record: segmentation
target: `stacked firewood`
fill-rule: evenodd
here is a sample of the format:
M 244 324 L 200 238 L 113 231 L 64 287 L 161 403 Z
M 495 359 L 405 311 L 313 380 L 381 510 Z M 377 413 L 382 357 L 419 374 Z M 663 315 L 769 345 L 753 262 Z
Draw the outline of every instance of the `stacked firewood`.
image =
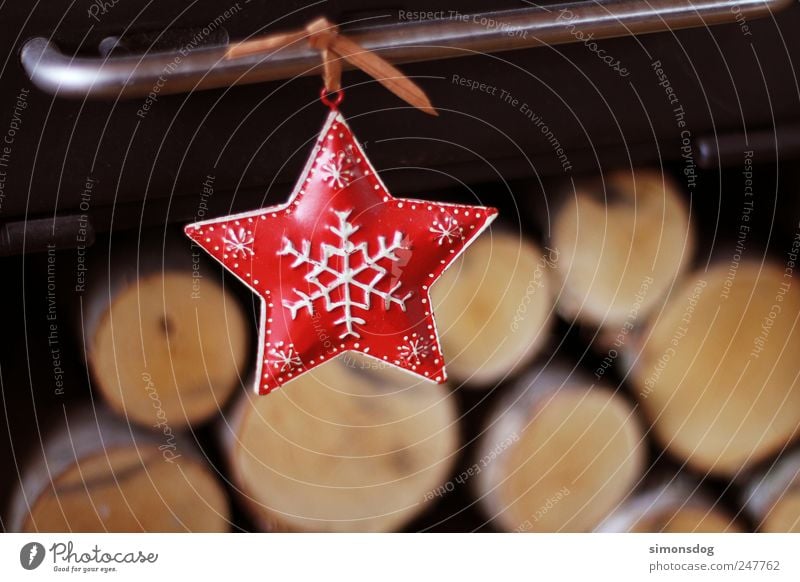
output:
M 257 319 L 235 286 L 178 242 L 137 251 L 136 260 L 100 260 L 107 266 L 84 302 L 78 328 L 96 401 L 69 410 L 64 428 L 51 433 L 31 454 L 9 513 L 10 528 L 22 531 L 222 531 L 245 526 L 265 531 L 390 531 L 408 529 L 442 508 L 428 523 L 446 522 L 454 514 L 471 510 L 477 524 L 508 532 L 591 531 L 800 531 L 800 454 L 791 446 L 800 432 L 800 290 L 792 280 L 795 255 L 741 259 L 736 250 L 716 252 L 708 262 L 697 259 L 700 245 L 686 196 L 666 173 L 645 169 L 615 172 L 554 190 L 549 219 L 537 240 L 506 222 L 496 226 L 470 247 L 431 290 L 450 381 L 445 386 L 428 383 L 368 357 L 346 353 L 263 398 L 252 393 L 249 370 Z M 463 508 L 447 500 L 464 499 Z

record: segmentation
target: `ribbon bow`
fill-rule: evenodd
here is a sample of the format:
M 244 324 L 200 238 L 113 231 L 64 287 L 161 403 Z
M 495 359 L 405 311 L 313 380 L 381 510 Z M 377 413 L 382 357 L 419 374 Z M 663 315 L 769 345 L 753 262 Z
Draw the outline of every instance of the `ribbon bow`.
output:
M 395 67 L 378 55 L 365 49 L 346 36 L 340 33 L 336 25 L 322 17 L 311 22 L 303 29 L 294 32 L 280 33 L 241 42 L 230 47 L 225 55 L 227 59 L 243 57 L 279 49 L 299 41 L 307 40 L 312 47 L 320 51 L 323 63 L 323 75 L 326 92 L 336 92 L 341 89 L 341 60 L 343 59 L 371 76 L 392 92 L 411 105 L 430 115 L 438 115 L 423 90 Z

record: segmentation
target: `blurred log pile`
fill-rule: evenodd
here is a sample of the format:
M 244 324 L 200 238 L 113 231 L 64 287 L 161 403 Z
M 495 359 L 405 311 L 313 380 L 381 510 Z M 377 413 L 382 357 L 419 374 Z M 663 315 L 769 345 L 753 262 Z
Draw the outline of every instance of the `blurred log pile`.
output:
M 368 357 L 346 353 L 266 397 L 254 396 L 248 376 L 258 308 L 215 268 L 195 258 L 184 241 L 170 238 L 126 247 L 114 259 L 100 252 L 91 287 L 75 314 L 94 401 L 72 404 L 20 461 L 20 482 L 3 523 L 12 531 L 216 531 L 238 529 L 277 531 L 367 531 L 481 529 L 515 532 L 651 532 L 800 531 L 800 452 L 793 446 L 800 430 L 800 290 L 793 278 L 798 249 L 747 257 L 723 244 L 708 254 L 687 195 L 667 173 L 641 168 L 554 186 L 547 218 L 522 217 L 539 229 L 520 229 L 507 219 L 480 238 L 432 288 L 432 301 L 451 380 L 446 386 L 427 383 Z

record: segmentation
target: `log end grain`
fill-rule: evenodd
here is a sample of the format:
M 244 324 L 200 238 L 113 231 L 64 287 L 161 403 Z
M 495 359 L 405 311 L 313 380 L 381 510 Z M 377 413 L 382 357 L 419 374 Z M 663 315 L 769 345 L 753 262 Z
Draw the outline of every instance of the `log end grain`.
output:
M 760 531 L 764 532 L 779 533 L 800 533 L 800 489 L 795 488 L 781 496 L 772 506 L 760 526 Z
M 471 386 L 486 386 L 497 382 L 529 363 L 537 354 L 549 338 L 550 321 L 553 314 L 553 292 L 550 280 L 551 257 L 531 241 L 501 230 L 477 240 L 431 289 L 434 312 L 449 375 Z
M 642 409 L 653 423 L 655 437 L 669 450 L 698 470 L 723 475 L 733 475 L 767 458 L 800 434 L 800 360 L 800 328 L 797 324 L 797 315 L 800 311 L 800 291 L 786 281 L 782 267 L 768 263 L 743 262 L 734 270 L 725 265 L 718 265 L 706 273 L 697 273 L 676 290 L 662 314 L 642 332 L 636 344 L 632 377 Z
M 646 458 L 643 434 L 631 407 L 625 400 L 604 388 L 569 385 L 556 385 L 532 399 L 525 395 L 509 406 L 501 406 L 481 446 L 481 451 L 491 451 L 493 443 L 505 441 L 509 445 L 494 457 L 482 457 L 493 459 L 478 481 L 480 497 L 489 516 L 505 531 L 567 531 L 574 532 L 591 531 L 631 490 L 642 476 Z
M 145 276 L 126 286 L 112 297 L 110 303 L 91 329 L 87 329 L 87 356 L 96 386 L 114 410 L 145 426 L 167 423 L 175 427 L 202 422 L 218 411 L 239 384 L 239 373 L 247 359 L 249 335 L 248 324 L 242 309 L 234 298 L 211 280 L 204 279 L 199 283 L 187 271 L 166 271 Z
M 266 397 L 243 396 L 236 406 L 223 436 L 234 480 L 246 506 L 256 523 L 263 529 L 297 531 L 389 531 L 398 529 L 427 507 L 426 495 L 446 480 L 459 447 L 456 407 L 446 387 L 425 382 L 395 369 L 373 369 L 344 365 L 341 358 L 322 365 Z
M 68 469 L 53 478 L 52 485 L 33 501 L 22 530 L 28 532 L 212 532 L 228 531 L 229 519 L 226 496 L 214 477 L 201 463 L 187 460 L 177 464 L 166 462 L 156 446 L 139 449 L 130 447 L 114 449 L 76 460 Z
M 564 199 L 557 211 L 552 230 L 552 244 L 559 254 L 556 271 L 562 284 L 559 294 L 559 310 L 566 318 L 579 320 L 595 327 L 609 326 L 615 328 L 625 323 L 634 307 L 639 318 L 654 308 L 690 262 L 694 247 L 694 237 L 686 204 L 672 180 L 658 171 L 638 169 L 633 174 L 629 171 L 611 172 L 602 181 L 579 185 L 574 195 Z

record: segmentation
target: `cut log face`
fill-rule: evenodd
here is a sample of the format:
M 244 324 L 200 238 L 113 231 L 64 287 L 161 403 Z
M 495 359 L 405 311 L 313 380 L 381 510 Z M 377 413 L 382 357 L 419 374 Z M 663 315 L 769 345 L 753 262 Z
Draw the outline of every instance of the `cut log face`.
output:
M 123 287 L 111 296 L 110 307 L 106 296 L 106 309 L 87 326 L 87 355 L 96 385 L 113 409 L 142 425 L 151 427 L 165 421 L 176 427 L 202 422 L 217 412 L 240 383 L 239 374 L 247 359 L 249 326 L 239 304 L 217 284 L 205 278 L 199 285 L 189 271 L 168 271 L 148 275 Z
M 781 532 L 788 533 L 800 533 L 800 489 L 797 488 L 785 494 L 773 505 L 761 524 L 761 531 L 777 533 Z
M 760 531 L 775 533 L 800 533 L 800 450 L 781 457 L 764 472 L 752 478 L 745 489 L 744 506 L 757 524 Z
M 149 447 L 141 449 L 131 448 L 114 450 L 77 460 L 68 470 L 54 478 L 52 488 L 45 491 L 35 502 L 23 527 L 24 532 L 134 532 L 138 531 L 161 532 L 205 532 L 226 531 L 228 527 L 227 507 L 224 493 L 206 468 L 197 462 L 184 462 L 181 468 L 166 463 L 157 447 Z
M 213 473 L 187 441 L 159 441 L 155 435 L 134 430 L 107 415 L 82 414 L 78 419 L 70 422 L 69 432 L 63 431 L 48 438 L 43 455 L 35 459 L 23 475 L 22 484 L 14 501 L 10 523 L 14 530 L 32 532 L 217 532 L 228 531 L 230 521 L 226 495 Z
M 598 527 L 597 532 L 671 533 L 727 533 L 744 531 L 740 523 L 694 488 L 681 481 L 673 481 L 667 484 L 647 489 L 632 496 L 624 502 Z
M 509 232 L 499 231 L 491 237 L 483 237 L 476 241 L 431 289 L 434 312 L 449 375 L 471 386 L 487 386 L 497 382 L 529 363 L 537 354 L 549 338 L 550 322 L 554 310 L 550 271 L 555 258 L 531 241 Z
M 646 457 L 643 435 L 632 409 L 627 402 L 607 388 L 591 387 L 582 379 L 546 372 L 538 376 L 530 375 L 498 409 L 480 446 L 480 464 L 485 467 L 479 476 L 478 485 L 480 498 L 489 517 L 504 531 L 571 532 L 591 531 L 632 489 L 643 475 Z
M 782 267 L 772 264 L 741 263 L 735 272 L 723 265 L 689 278 L 674 294 L 663 312 L 639 337 L 629 359 L 635 362 L 631 375 L 642 408 L 652 422 L 654 435 L 663 446 L 698 470 L 724 476 L 733 475 L 777 452 L 798 434 L 800 423 L 800 364 L 796 355 L 800 352 L 800 290 L 788 286 Z
M 558 297 L 558 310 L 569 320 L 575 319 L 592 326 L 617 328 L 626 323 L 635 308 L 637 320 L 656 307 L 692 258 L 694 238 L 686 205 L 677 188 L 670 178 L 657 171 L 638 169 L 633 175 L 629 170 L 609 173 L 603 182 L 580 184 L 574 196 L 565 196 L 557 210 L 552 230 L 552 245 L 559 254 L 556 270 L 562 285 Z M 608 195 L 604 197 L 603 184 Z
M 426 495 L 446 481 L 459 446 L 456 407 L 446 387 L 421 380 L 377 362 L 373 363 L 347 353 L 347 365 L 340 357 L 298 378 L 267 397 L 245 396 L 238 402 L 223 435 L 234 481 L 255 521 L 262 529 L 298 531 L 389 531 L 398 529 L 426 508 Z

